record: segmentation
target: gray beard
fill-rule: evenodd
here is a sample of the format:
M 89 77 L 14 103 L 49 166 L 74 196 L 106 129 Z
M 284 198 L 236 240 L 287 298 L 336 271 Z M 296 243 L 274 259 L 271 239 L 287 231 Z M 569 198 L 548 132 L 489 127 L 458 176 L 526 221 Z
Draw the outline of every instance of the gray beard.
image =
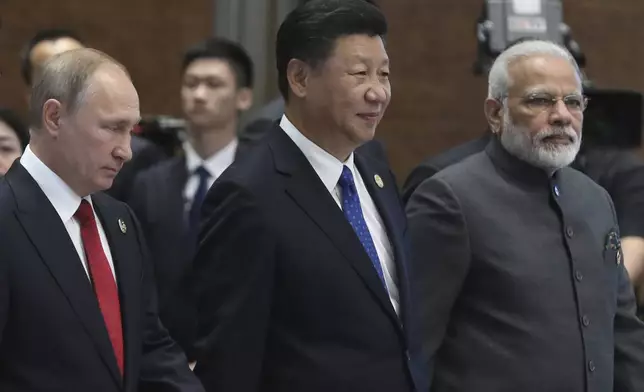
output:
M 506 110 L 503 119 L 504 126 L 503 131 L 500 136 L 500 141 L 503 146 L 509 153 L 533 166 L 540 168 L 546 171 L 550 174 L 558 170 L 571 164 L 579 151 L 581 144 L 581 137 L 570 127 L 565 127 L 547 128 L 540 131 L 535 135 L 531 137 L 529 131 L 524 127 L 513 124 Z M 570 137 L 573 142 L 570 144 L 560 145 L 543 142 L 543 139 L 550 136 L 563 136 Z

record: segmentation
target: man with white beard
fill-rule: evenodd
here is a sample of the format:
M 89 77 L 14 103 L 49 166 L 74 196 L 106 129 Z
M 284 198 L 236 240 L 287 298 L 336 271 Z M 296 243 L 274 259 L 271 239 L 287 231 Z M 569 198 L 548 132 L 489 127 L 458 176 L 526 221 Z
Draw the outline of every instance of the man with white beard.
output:
M 619 231 L 613 205 L 608 193 L 583 174 L 568 167 L 580 149 L 585 102 L 578 65 L 565 49 L 545 41 L 528 41 L 511 47 L 498 57 L 489 74 L 489 94 L 483 108 L 494 136 L 485 150 L 447 168 L 420 184 L 406 204 L 413 257 L 411 276 L 422 337 L 422 353 L 432 374 L 432 391 L 487 392 L 516 391 L 533 392 L 624 392 L 644 390 L 644 326 L 635 315 L 635 298 L 624 267 Z

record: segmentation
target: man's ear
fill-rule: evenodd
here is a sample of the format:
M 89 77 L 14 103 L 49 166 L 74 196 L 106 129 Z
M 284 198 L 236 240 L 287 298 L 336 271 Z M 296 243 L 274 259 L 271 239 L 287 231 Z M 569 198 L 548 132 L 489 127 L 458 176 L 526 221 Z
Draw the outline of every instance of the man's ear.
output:
M 311 67 L 303 61 L 296 59 L 291 59 L 287 66 L 286 76 L 292 93 L 299 98 L 304 98 L 307 94 L 308 83 L 311 72 Z
M 495 99 L 487 98 L 484 104 L 484 112 L 489 125 L 492 132 L 496 134 L 500 132 L 503 122 L 503 104 L 499 101 Z
M 63 105 L 57 100 L 53 99 L 49 99 L 44 103 L 42 113 L 42 118 L 43 130 L 48 133 L 55 138 L 57 137 L 60 129 L 63 113 Z
M 248 110 L 252 106 L 253 102 L 253 93 L 251 88 L 240 88 L 237 92 L 237 100 L 236 104 L 237 110 L 242 112 Z

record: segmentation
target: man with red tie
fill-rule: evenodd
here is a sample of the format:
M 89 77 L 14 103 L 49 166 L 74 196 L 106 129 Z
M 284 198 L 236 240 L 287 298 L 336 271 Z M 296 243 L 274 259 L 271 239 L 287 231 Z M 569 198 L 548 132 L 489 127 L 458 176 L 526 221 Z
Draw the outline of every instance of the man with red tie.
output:
M 56 56 L 47 62 L 34 82 L 29 113 L 32 135 L 30 143 L 21 159 L 15 162 L 0 184 L 0 390 L 4 392 L 21 391 L 86 391 L 96 392 L 179 391 L 202 392 L 203 388 L 190 371 L 184 355 L 158 320 L 155 291 L 142 233 L 135 217 L 127 206 L 99 192 L 109 188 L 124 163 L 131 158 L 130 133 L 140 116 L 138 95 L 124 67 L 107 55 L 92 49 L 76 49 Z

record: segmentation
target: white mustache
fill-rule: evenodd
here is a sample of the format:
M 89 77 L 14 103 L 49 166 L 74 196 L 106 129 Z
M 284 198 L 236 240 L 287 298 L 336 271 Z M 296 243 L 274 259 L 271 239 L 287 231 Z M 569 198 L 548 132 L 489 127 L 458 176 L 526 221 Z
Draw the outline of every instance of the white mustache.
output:
M 540 131 L 534 136 L 533 141 L 536 142 L 542 142 L 544 138 L 555 136 L 561 137 L 564 136 L 569 137 L 573 143 L 577 143 L 579 137 L 575 131 L 570 127 L 557 127 L 551 128 L 544 129 Z

